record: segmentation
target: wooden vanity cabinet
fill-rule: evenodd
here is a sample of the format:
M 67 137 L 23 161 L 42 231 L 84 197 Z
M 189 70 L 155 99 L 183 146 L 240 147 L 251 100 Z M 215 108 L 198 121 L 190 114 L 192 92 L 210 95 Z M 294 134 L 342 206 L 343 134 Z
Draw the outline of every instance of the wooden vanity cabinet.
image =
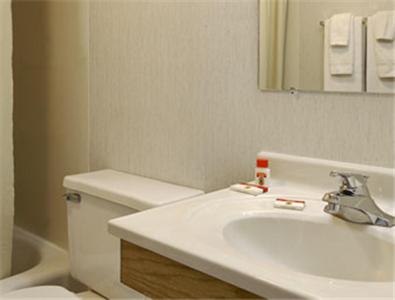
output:
M 155 299 L 255 299 L 261 299 L 263 298 L 240 288 L 216 278 L 196 270 L 153 252 L 123 240 L 121 242 L 121 279 L 122 283 L 148 297 Z

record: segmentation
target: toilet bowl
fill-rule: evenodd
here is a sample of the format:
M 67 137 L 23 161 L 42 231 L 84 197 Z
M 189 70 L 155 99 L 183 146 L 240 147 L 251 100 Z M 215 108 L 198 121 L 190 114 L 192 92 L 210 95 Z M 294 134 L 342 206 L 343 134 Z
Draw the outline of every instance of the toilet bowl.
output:
M 108 233 L 107 224 L 109 220 L 186 199 L 202 195 L 202 191 L 111 170 L 104 170 L 94 172 L 69 176 L 64 178 L 64 186 L 67 191 L 65 197 L 67 202 L 70 267 L 71 275 L 85 285 L 91 290 L 109 299 L 123 298 L 127 299 L 147 297 L 122 284 L 120 280 L 120 240 Z M 2 296 L 9 299 L 38 298 L 45 298 L 78 299 L 92 298 L 92 294 L 83 296 L 74 294 L 61 287 L 55 286 L 41 286 L 15 291 Z

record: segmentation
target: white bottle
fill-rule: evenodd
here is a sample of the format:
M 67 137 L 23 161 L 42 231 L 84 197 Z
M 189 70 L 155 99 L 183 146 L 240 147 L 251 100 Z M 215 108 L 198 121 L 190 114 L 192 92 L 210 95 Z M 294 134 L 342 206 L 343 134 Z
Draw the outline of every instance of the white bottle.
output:
M 255 175 L 255 180 L 257 185 L 268 187 L 270 186 L 270 175 L 269 162 L 267 159 L 261 158 L 257 158 L 256 162 Z

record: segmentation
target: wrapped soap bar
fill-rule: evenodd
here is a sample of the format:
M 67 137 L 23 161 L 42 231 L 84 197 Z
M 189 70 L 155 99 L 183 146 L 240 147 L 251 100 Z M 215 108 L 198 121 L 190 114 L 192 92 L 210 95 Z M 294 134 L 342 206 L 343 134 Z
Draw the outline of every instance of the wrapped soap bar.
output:
M 274 207 L 277 208 L 285 209 L 302 210 L 305 208 L 305 201 L 303 200 L 295 200 L 289 199 L 277 198 L 274 203 Z
M 268 191 L 269 190 L 265 187 L 249 183 L 238 183 L 240 184 L 235 184 L 230 187 L 231 190 L 234 191 L 248 194 L 253 195 L 259 195 L 264 193 Z

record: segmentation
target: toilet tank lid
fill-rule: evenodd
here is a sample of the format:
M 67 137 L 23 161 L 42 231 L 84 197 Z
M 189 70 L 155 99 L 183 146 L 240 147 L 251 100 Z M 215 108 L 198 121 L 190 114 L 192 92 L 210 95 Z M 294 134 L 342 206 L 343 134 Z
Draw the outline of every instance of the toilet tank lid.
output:
M 143 177 L 112 170 L 102 170 L 93 172 L 67 176 L 64 179 L 63 185 L 66 189 L 87 194 L 120 204 L 140 211 L 151 208 L 194 197 L 203 194 L 203 191 L 191 188 L 181 186 Z

